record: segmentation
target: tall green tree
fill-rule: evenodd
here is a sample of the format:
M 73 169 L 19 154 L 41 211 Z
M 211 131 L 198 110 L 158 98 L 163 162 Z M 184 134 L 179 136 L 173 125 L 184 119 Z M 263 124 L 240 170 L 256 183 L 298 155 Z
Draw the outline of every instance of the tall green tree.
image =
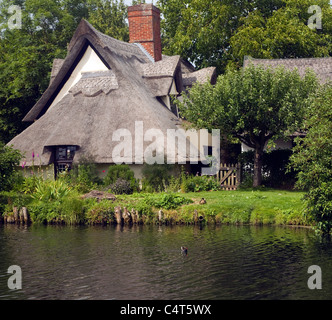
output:
M 215 87 L 209 83 L 203 84 L 196 84 L 188 93 L 183 96 L 183 102 L 178 102 L 181 115 L 197 128 L 220 129 L 222 134 L 230 138 L 235 138 L 255 150 L 253 187 L 261 186 L 262 176 L 262 156 L 267 143 L 281 137 L 288 137 L 301 127 L 305 112 L 318 86 L 315 75 L 308 72 L 302 79 L 297 71 L 290 71 L 283 68 L 271 69 L 265 69 L 261 67 L 250 66 L 242 71 L 230 71 L 218 77 Z
M 331 106 L 332 96 L 332 85 L 323 88 L 306 115 L 305 127 L 307 131 L 305 138 L 298 138 L 291 159 L 291 165 L 298 171 L 298 176 L 297 187 L 307 191 L 305 196 L 306 206 L 306 214 L 316 222 L 318 229 L 325 233 L 330 233 L 332 229 L 332 110 Z
M 192 62 L 199 68 L 210 66 L 216 66 L 220 74 L 224 71 L 227 65 L 232 59 L 230 48 L 230 40 L 242 23 L 241 18 L 245 17 L 254 10 L 261 10 L 263 16 L 270 16 L 273 11 L 284 5 L 283 1 L 279 0 L 256 0 L 252 1 L 242 0 L 226 0 L 222 1 L 218 0 L 159 0 L 158 5 L 162 12 L 164 18 L 161 23 L 162 31 L 163 49 L 165 53 L 171 55 L 178 54 Z
M 244 56 L 248 55 L 257 58 L 266 58 L 270 59 L 285 58 L 295 58 L 320 57 L 332 55 L 332 31 L 331 27 L 332 11 L 329 0 L 318 0 L 314 1 L 308 0 L 284 0 L 285 6 L 275 11 L 269 16 L 264 15 L 261 10 L 251 11 L 249 15 L 242 19 L 242 24 L 235 32 L 230 40 L 230 49 L 233 60 L 237 65 L 241 65 L 243 61 Z M 318 5 L 322 11 L 322 22 L 321 29 L 312 29 L 307 26 L 313 14 L 307 11 L 313 5 Z
M 127 42 L 129 41 L 129 30 L 128 25 L 126 21 L 127 17 L 127 7 L 123 0 L 90 0 L 89 15 L 89 22 L 98 30 L 114 38 Z
M 10 190 L 13 185 L 15 181 L 15 167 L 18 166 L 22 156 L 18 150 L 15 150 L 10 147 L 6 146 L 0 142 L 0 191 L 6 191 Z
M 158 5 L 161 9 L 164 18 L 161 23 L 162 28 L 163 50 L 168 55 L 178 54 L 187 59 L 199 68 L 210 66 L 216 66 L 219 73 L 223 73 L 226 69 L 243 67 L 243 56 L 249 55 L 255 58 L 281 58 L 304 57 L 318 57 L 331 55 L 331 37 L 332 11 L 329 0 L 256 0 L 251 1 L 243 0 L 159 0 Z M 313 30 L 308 27 L 308 20 L 313 14 L 308 12 L 309 7 L 313 5 L 320 5 L 323 15 L 322 30 Z

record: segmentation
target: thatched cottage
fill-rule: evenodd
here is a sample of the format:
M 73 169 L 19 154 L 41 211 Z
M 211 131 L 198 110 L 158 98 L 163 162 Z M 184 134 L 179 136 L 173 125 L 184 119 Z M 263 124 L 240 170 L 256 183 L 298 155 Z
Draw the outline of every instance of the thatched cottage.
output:
M 130 159 L 126 162 L 131 164 L 135 174 L 139 177 L 143 160 L 141 151 L 137 153 L 138 146 L 145 150 L 150 147 L 153 139 L 142 134 L 150 129 L 162 132 L 165 136 L 168 129 L 182 129 L 182 123 L 171 97 L 177 97 L 196 81 L 215 81 L 216 75 L 215 68 L 208 68 L 197 71 L 191 64 L 177 56 L 162 56 L 160 33 L 160 10 L 151 4 L 141 4 L 128 8 L 130 43 L 120 41 L 99 32 L 85 20 L 81 21 L 68 46 L 68 53 L 65 59 L 56 59 L 53 64 L 49 86 L 40 99 L 22 120 L 32 124 L 8 144 L 25 154 L 26 166 L 39 165 L 50 168 L 54 167 L 55 174 L 83 158 L 92 158 L 97 165 L 100 173 L 106 170 L 114 162 L 114 153 L 117 147 L 119 152 L 126 153 L 118 148 L 122 138 L 115 134 L 119 130 L 131 137 L 133 144 L 128 144 Z M 119 154 L 119 159 L 126 159 L 126 154 Z M 167 142 L 160 144 L 167 151 Z M 31 157 L 33 151 L 35 158 Z

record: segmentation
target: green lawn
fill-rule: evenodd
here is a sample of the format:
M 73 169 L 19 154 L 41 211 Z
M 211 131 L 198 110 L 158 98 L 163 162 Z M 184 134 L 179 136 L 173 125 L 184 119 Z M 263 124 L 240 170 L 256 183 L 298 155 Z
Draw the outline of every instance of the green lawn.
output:
M 190 193 L 182 193 L 176 194 L 182 197 L 190 199 L 194 202 L 172 210 L 163 210 L 166 217 L 176 222 L 190 223 L 193 219 L 193 215 L 196 210 L 199 215 L 203 215 L 207 223 L 232 223 L 255 224 L 305 225 L 311 224 L 306 220 L 302 213 L 303 211 L 303 203 L 302 198 L 304 193 L 300 192 L 276 190 L 256 191 L 241 191 L 217 191 Z M 139 205 L 146 195 L 142 194 L 136 194 L 134 195 L 118 197 L 119 204 L 126 204 L 130 207 L 135 207 L 135 205 Z M 198 204 L 203 197 L 206 201 L 206 204 Z M 155 214 L 160 209 L 155 209 Z

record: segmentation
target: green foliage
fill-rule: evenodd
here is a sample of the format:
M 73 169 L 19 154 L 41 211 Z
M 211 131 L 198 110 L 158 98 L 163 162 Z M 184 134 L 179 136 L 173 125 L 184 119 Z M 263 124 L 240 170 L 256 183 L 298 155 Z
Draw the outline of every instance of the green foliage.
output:
M 292 151 L 288 149 L 284 150 L 279 149 L 268 152 L 264 152 L 262 159 L 263 185 L 267 187 L 276 188 L 293 188 L 295 183 L 295 175 L 294 171 L 289 166 L 290 158 Z M 241 184 L 241 188 L 251 188 L 253 183 L 254 161 L 254 151 L 249 151 L 241 153 L 238 157 L 238 162 L 241 163 L 243 170 L 243 181 Z
M 13 186 L 14 185 L 17 178 L 17 173 L 16 175 L 15 167 L 19 165 L 22 156 L 21 155 L 19 151 L 17 150 L 12 149 L 11 147 L 5 146 L 0 142 L 0 191 L 5 190 L 10 190 Z
M 85 202 L 85 212 L 86 210 L 85 217 L 86 221 L 91 224 L 99 224 L 103 223 L 107 224 L 113 222 L 114 220 L 114 205 L 111 204 L 110 201 L 106 200 L 98 202 L 94 199 L 90 199 L 89 203 Z
M 131 193 L 139 190 L 138 182 L 135 178 L 134 173 L 126 163 L 121 165 L 113 165 L 109 167 L 107 174 L 104 179 L 104 184 L 107 188 L 114 189 L 113 193 L 114 192 Z M 129 186 L 128 184 L 123 182 L 124 181 L 129 182 Z
M 220 129 L 222 134 L 231 138 L 236 138 L 250 147 L 255 148 L 255 159 L 254 186 L 259 186 L 261 182 L 261 171 L 263 150 L 268 141 L 287 136 L 301 128 L 304 115 L 311 103 L 318 86 L 318 82 L 313 72 L 307 72 L 304 78 L 300 76 L 297 70 L 291 71 L 281 67 L 274 69 L 265 69 L 261 66 L 257 67 L 251 65 L 241 71 L 230 71 L 218 77 L 215 87 L 209 83 L 202 85 L 198 83 L 192 87 L 188 94 L 183 95 L 183 102 L 177 101 L 182 116 L 184 117 L 197 128 Z
M 115 183 L 111 184 L 109 187 L 110 192 L 111 192 L 117 195 L 122 194 L 131 194 L 133 193 L 133 189 L 130 182 L 121 178 L 118 178 Z
M 242 23 L 241 18 L 247 16 L 250 11 L 262 10 L 266 16 L 270 15 L 273 11 L 283 5 L 280 0 L 266 1 L 247 1 L 241 0 L 236 2 L 229 0 L 224 1 L 216 0 L 159 0 L 158 5 L 161 9 L 164 19 L 161 23 L 163 39 L 163 49 L 165 54 L 172 55 L 177 54 L 195 64 L 199 68 L 210 66 L 216 66 L 219 73 L 223 72 L 230 60 L 233 60 L 230 49 L 230 40 Z
M 312 105 L 308 112 L 305 123 L 307 131 L 306 138 L 297 138 L 297 143 L 294 149 L 294 153 L 291 158 L 291 166 L 295 168 L 297 172 L 297 187 L 301 189 L 308 190 L 305 197 L 306 203 L 306 214 L 311 217 L 316 221 L 318 229 L 325 233 L 329 233 L 332 228 L 332 111 L 331 107 L 332 95 L 332 86 L 327 84 L 320 92 L 316 100 Z
M 73 194 L 63 198 L 61 202 L 59 212 L 60 210 L 60 219 L 67 224 L 80 224 L 84 223 L 86 219 L 85 212 L 84 202 L 79 198 L 78 198 L 76 194 Z
M 242 24 L 236 31 L 230 41 L 231 49 L 234 60 L 241 65 L 244 57 L 249 56 L 256 58 L 266 58 L 270 59 L 287 58 L 294 58 L 317 57 L 328 56 L 332 53 L 331 40 L 331 24 L 329 20 L 332 15 L 331 7 L 328 0 L 315 1 L 307 0 L 298 1 L 296 0 L 285 0 L 283 6 L 266 17 L 261 10 L 257 10 L 250 12 L 250 14 L 242 19 Z M 319 31 L 308 28 L 308 20 L 313 14 L 308 13 L 308 8 L 313 5 L 319 5 L 322 10 L 323 20 L 323 28 Z
M 199 68 L 210 66 L 216 66 L 219 74 L 228 69 L 243 67 L 243 57 L 248 55 L 257 58 L 289 58 L 330 56 L 332 51 L 331 41 L 332 11 L 329 0 L 256 0 L 252 1 L 240 0 L 235 2 L 230 0 L 159 0 L 158 4 L 164 17 L 161 23 L 163 48 L 165 54 L 172 55 L 178 54 L 193 63 Z M 308 12 L 308 8 L 313 5 L 318 5 L 322 8 L 323 18 L 323 28 L 319 30 L 311 30 L 308 26 L 308 19 L 313 15 Z
M 35 191 L 37 187 L 37 183 L 44 179 L 41 177 L 36 175 L 33 175 L 29 176 L 25 176 L 20 190 L 26 194 L 33 194 Z
M 185 198 L 173 193 L 164 193 L 162 194 L 150 195 L 145 198 L 146 203 L 151 206 L 158 208 L 167 209 L 165 210 L 175 209 L 182 205 L 191 203 L 192 201 L 189 199 Z
M 35 190 L 31 193 L 30 197 L 32 201 L 28 206 L 28 208 L 32 221 L 38 223 L 57 223 L 76 224 L 83 223 L 85 218 L 84 215 L 84 205 L 83 200 L 79 198 L 77 193 L 72 188 L 67 179 L 61 177 L 56 180 L 46 179 L 35 179 Z
M 60 203 L 60 201 L 45 202 L 41 201 L 31 203 L 28 208 L 32 223 L 57 223 L 72 224 L 70 225 L 84 223 L 85 219 L 83 203 L 82 200 L 78 199 L 75 197 L 64 198 Z
M 164 164 L 159 164 L 155 163 L 151 165 L 146 163 L 145 163 L 142 170 L 143 178 L 143 190 L 148 192 L 165 191 L 170 181 L 172 174 L 173 169 L 174 171 L 174 166 L 166 163 Z M 174 180 L 171 181 L 174 182 Z
M 187 175 L 183 177 L 181 186 L 181 190 L 184 192 L 192 192 L 211 191 L 215 191 L 220 190 L 220 185 L 215 177 L 203 176 L 199 176 Z
M 102 183 L 101 179 L 97 176 L 96 165 L 92 159 L 81 159 L 79 163 L 73 165 L 72 170 L 68 173 L 64 173 L 65 177 L 77 191 L 82 193 L 86 193 L 94 189 L 100 184 Z
M 32 203 L 29 207 L 29 214 L 32 222 L 35 223 L 42 223 L 59 222 L 61 221 L 60 216 L 61 212 L 60 211 L 60 207 L 58 202 L 51 202 L 47 203 L 43 202 L 35 202 L 37 203 Z
M 70 193 L 71 189 L 67 182 L 63 179 L 51 180 L 45 180 L 41 179 L 37 181 L 35 190 L 31 196 L 33 199 L 44 202 L 57 201 L 64 199 Z
M 11 15 L 8 11 L 9 6 L 13 4 L 13 0 L 3 0 L 0 5 L 0 91 L 0 141 L 7 143 L 16 135 L 26 128 L 27 124 L 22 122 L 23 118 L 48 87 L 53 60 L 57 58 L 65 58 L 67 53 L 67 45 L 70 41 L 81 19 L 85 18 L 102 32 L 124 41 L 128 41 L 128 27 L 126 21 L 127 14 L 126 7 L 122 0 L 85 0 L 81 1 L 77 0 L 22 0 L 14 2 L 22 7 L 22 28 L 10 30 L 7 25 Z
M 97 30 L 114 38 L 122 41 L 129 42 L 129 30 L 128 26 L 126 22 L 127 14 L 127 5 L 125 5 L 123 0 L 116 1 L 102 0 L 91 0 L 91 6 L 89 9 L 89 21 Z
M 20 208 L 28 205 L 31 201 L 31 197 L 21 192 L 19 192 L 15 190 L 16 191 L 4 191 L 0 192 L 0 218 L 3 213 L 10 212 L 12 212 L 14 206 Z

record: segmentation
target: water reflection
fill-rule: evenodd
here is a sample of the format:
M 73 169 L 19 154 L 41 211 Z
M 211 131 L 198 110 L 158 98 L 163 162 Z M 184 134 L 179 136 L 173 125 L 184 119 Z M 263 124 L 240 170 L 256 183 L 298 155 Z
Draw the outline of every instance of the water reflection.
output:
M 212 226 L 201 228 L 190 226 L 153 226 L 113 227 L 23 226 L 8 225 L 0 227 L 0 299 L 195 299 L 332 299 L 332 250 L 330 242 L 322 242 L 311 230 L 303 228 L 240 226 Z M 7 270 L 9 265 L 20 265 L 23 273 L 23 290 L 10 291 L 7 286 L 8 275 Z M 307 286 L 308 274 L 308 266 L 318 264 L 322 268 L 323 278 L 323 290 L 309 290 Z M 183 254 L 180 246 L 186 246 L 188 250 L 187 254 Z

